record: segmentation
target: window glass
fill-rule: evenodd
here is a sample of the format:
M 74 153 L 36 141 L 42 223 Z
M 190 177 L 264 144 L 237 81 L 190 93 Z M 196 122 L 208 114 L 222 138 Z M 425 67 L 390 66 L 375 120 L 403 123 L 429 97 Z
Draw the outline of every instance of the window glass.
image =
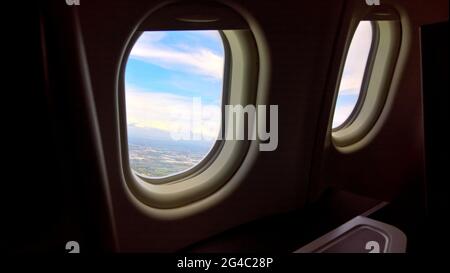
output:
M 171 176 L 191 169 L 202 161 L 209 153 L 217 140 L 221 124 L 221 117 L 224 65 L 224 45 L 219 31 L 145 31 L 138 39 L 131 50 L 125 69 L 125 93 L 129 162 L 131 168 L 140 175 L 151 178 L 161 178 Z
M 340 84 L 335 109 L 332 127 L 336 128 L 344 124 L 349 118 L 356 106 L 358 99 L 361 94 L 362 84 L 373 39 L 372 26 L 370 21 L 361 21 L 358 26 L 354 34 L 348 51 Z

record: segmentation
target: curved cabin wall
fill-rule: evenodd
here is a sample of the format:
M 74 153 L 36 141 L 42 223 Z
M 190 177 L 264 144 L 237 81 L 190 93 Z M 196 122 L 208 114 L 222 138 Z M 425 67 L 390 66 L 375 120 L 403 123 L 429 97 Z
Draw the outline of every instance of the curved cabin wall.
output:
M 250 14 L 262 29 L 271 55 L 269 97 L 269 103 L 279 105 L 279 145 L 275 151 L 260 153 L 252 166 L 244 165 L 234 176 L 242 178 L 238 183 L 232 179 L 222 187 L 229 193 L 220 197 L 220 202 L 187 217 L 175 219 L 163 219 L 150 217 L 137 208 L 128 198 L 121 166 L 121 156 L 119 146 L 117 99 L 117 73 L 121 57 L 133 28 L 150 10 L 159 7 L 164 0 L 113 1 L 89 0 L 76 7 L 79 12 L 104 149 L 119 251 L 139 251 L 162 252 L 175 251 L 236 226 L 262 217 L 301 208 L 308 202 L 310 192 L 313 198 L 329 185 L 389 201 L 407 184 L 423 180 L 423 141 L 421 92 L 420 88 L 419 25 L 445 19 L 448 11 L 441 6 L 448 6 L 448 1 L 395 1 L 411 22 L 411 45 L 397 91 L 392 99 L 391 111 L 375 139 L 364 148 L 352 154 L 341 154 L 333 147 L 329 138 L 328 125 L 335 87 L 336 65 L 344 43 L 340 36 L 347 21 L 345 9 L 363 1 L 300 1 L 296 0 L 276 1 L 245 0 L 225 1 Z M 201 201 L 188 206 L 199 206 Z
M 323 91 L 325 87 L 330 59 L 333 53 L 333 44 L 339 25 L 343 1 L 317 2 L 284 1 L 283 6 L 277 1 L 227 1 L 242 10 L 243 16 L 247 10 L 263 31 L 272 57 L 268 103 L 279 105 L 279 146 L 274 152 L 261 152 L 251 168 L 244 165 L 222 189 L 209 197 L 216 198 L 220 191 L 227 191 L 216 204 L 187 217 L 176 219 L 163 219 L 150 217 L 137 208 L 129 199 L 124 185 L 118 150 L 119 138 L 117 127 L 116 90 L 116 74 L 121 55 L 133 27 L 151 10 L 164 2 L 159 0 L 126 1 L 110 1 L 106 6 L 104 1 L 92 0 L 84 3 L 78 7 L 87 54 L 105 154 L 118 240 L 119 251 L 151 251 L 162 252 L 175 251 L 233 227 L 262 217 L 295 209 L 304 205 L 306 201 L 311 160 Z M 244 178 L 237 184 L 233 179 L 238 176 Z M 190 205 L 190 208 L 201 205 L 201 201 Z
M 371 138 L 362 148 L 350 153 L 341 153 L 330 142 L 329 133 L 327 136 L 321 169 L 319 174 L 321 182 L 320 190 L 330 185 L 382 200 L 391 201 L 408 187 L 424 192 L 424 152 L 423 113 L 421 88 L 420 37 L 420 25 L 448 20 L 448 1 L 419 1 L 382 1 L 382 4 L 392 4 L 400 14 L 402 26 L 402 40 L 400 58 L 397 63 L 397 68 L 402 69 L 401 74 L 395 75 L 388 96 L 384 109 L 375 125 L 376 131 Z M 363 1 L 357 1 L 353 3 L 358 6 Z

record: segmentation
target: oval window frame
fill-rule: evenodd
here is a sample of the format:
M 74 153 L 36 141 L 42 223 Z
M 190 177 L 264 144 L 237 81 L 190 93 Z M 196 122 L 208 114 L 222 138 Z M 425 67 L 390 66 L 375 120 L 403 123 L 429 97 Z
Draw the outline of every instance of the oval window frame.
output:
M 357 100 L 350 114 L 339 126 L 332 128 L 332 131 L 335 132 L 347 127 L 351 125 L 358 115 L 361 109 L 365 99 L 367 92 L 369 79 L 371 74 L 378 45 L 379 41 L 379 28 L 378 24 L 373 21 L 369 21 L 371 25 L 372 31 L 372 40 L 370 46 L 369 52 L 364 70 L 363 76 Z M 364 20 L 360 20 L 352 32 L 352 39 L 349 45 L 346 47 L 345 60 L 346 61 L 348 56 L 349 50 L 355 34 L 359 25 L 358 24 Z M 339 89 L 338 92 L 335 103 L 336 105 L 339 94 Z M 345 61 L 344 66 L 342 70 L 342 74 L 345 68 Z M 341 76 L 339 82 L 339 84 L 342 80 L 342 75 Z M 336 106 L 334 110 L 336 112 Z
M 204 158 L 203 158 L 195 165 L 185 170 L 169 175 L 161 177 L 148 177 L 132 169 L 128 161 L 131 170 L 136 176 L 145 181 L 154 184 L 164 184 L 174 182 L 180 182 L 196 175 L 197 175 L 208 167 L 221 150 L 225 140 L 218 138 L 212 146 Z M 230 55 L 231 55 L 229 42 L 222 30 L 217 30 L 220 35 L 224 50 L 224 70 L 222 83 L 221 100 L 221 106 L 222 111 L 221 116 L 221 127 L 224 123 L 224 116 L 223 111 L 224 107 L 230 100 L 230 88 L 229 84 L 230 80 Z M 130 41 L 129 46 L 126 51 L 127 60 L 125 61 L 123 71 L 121 68 L 120 76 L 121 74 L 120 84 L 121 88 L 120 92 L 126 92 L 125 88 L 124 79 L 129 54 L 140 37 L 145 31 L 136 31 Z M 124 151 L 129 157 L 128 146 Z
M 237 140 L 225 140 L 223 146 L 209 166 L 200 172 L 181 180 L 162 184 L 154 184 L 142 179 L 134 173 L 129 164 L 125 100 L 124 71 L 134 41 L 132 39 L 142 24 L 155 13 L 171 5 L 178 5 L 182 2 L 177 2 L 159 6 L 147 13 L 130 33 L 130 37 L 127 42 L 121 55 L 117 78 L 117 87 L 118 91 L 117 101 L 119 116 L 118 125 L 120 140 L 122 170 L 127 191 L 133 202 L 146 213 L 150 215 L 164 218 L 181 216 L 175 212 L 183 208 L 188 209 L 188 205 L 206 198 L 224 186 L 236 173 L 245 160 L 247 165 L 255 161 L 258 151 L 253 148 L 259 141 Z M 245 28 L 233 28 L 237 25 L 233 22 L 225 22 L 227 29 L 221 29 L 230 47 L 230 68 L 228 80 L 230 99 L 230 105 L 243 104 L 265 104 L 267 99 L 269 67 L 262 64 L 270 63 L 270 56 L 262 33 L 259 27 L 249 14 L 230 6 L 216 2 L 222 7 L 232 11 L 234 19 L 238 16 L 247 24 Z M 197 22 L 192 22 L 194 27 L 185 30 L 198 30 L 215 29 L 210 26 L 204 28 L 197 28 Z M 246 19 L 250 17 L 251 26 L 244 18 L 243 13 Z M 176 23 L 187 24 L 183 20 Z M 171 209 L 172 213 L 166 214 Z
M 363 17 L 352 22 L 350 35 L 346 47 L 346 51 L 348 51 L 354 32 L 360 21 L 369 20 L 376 25 L 377 33 L 375 38 L 377 43 L 369 57 L 370 64 L 367 64 L 363 82 L 365 88 L 363 100 L 359 98 L 349 118 L 340 126 L 330 130 L 332 143 L 337 150 L 343 153 L 353 152 L 367 145 L 368 141 L 363 141 L 369 134 L 377 122 L 386 104 L 391 87 L 394 73 L 396 69 L 401 47 L 402 33 L 402 25 L 398 13 L 393 9 L 389 7 L 385 7 L 378 13 L 374 11 Z M 344 68 L 347 52 L 345 53 L 339 74 L 340 79 Z M 339 86 L 337 86 L 331 121 L 333 120 L 337 98 L 337 94 Z

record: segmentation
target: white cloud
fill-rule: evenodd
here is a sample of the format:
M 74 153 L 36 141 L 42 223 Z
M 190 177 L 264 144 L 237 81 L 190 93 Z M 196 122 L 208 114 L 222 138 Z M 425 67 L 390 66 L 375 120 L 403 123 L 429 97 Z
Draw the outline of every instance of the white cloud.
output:
M 217 31 L 198 31 L 198 35 L 199 34 L 205 37 L 221 43 L 222 43 L 222 39 L 220 35 Z
M 350 115 L 354 108 L 354 106 L 352 105 L 348 105 L 344 106 L 336 106 L 334 115 L 332 127 L 334 128 L 340 125 L 346 121 L 346 120 Z
M 202 135 L 204 139 L 216 139 L 220 128 L 221 112 L 219 106 L 210 104 L 202 104 L 200 115 L 201 120 L 193 122 L 196 114 L 192 98 L 165 93 L 148 92 L 144 92 L 137 90 L 128 88 L 126 92 L 126 100 L 127 122 L 130 126 L 141 128 L 152 128 L 171 133 L 186 131 L 190 134 L 195 134 Z
M 199 74 L 205 76 L 211 77 L 215 79 L 222 79 L 223 75 L 224 58 L 207 48 L 201 47 L 195 47 L 188 44 L 178 45 L 177 47 L 165 45 L 162 41 L 164 37 L 163 33 L 155 32 L 144 32 L 131 50 L 130 56 L 168 69 Z M 204 34 L 208 36 L 213 34 Z
M 348 52 L 342 77 L 339 90 L 340 90 L 340 94 L 345 95 L 353 94 L 358 95 L 359 93 L 366 66 L 366 63 L 370 49 L 371 45 L 372 37 L 372 31 L 370 22 L 366 21 L 361 22 L 356 31 L 352 40 L 352 42 Z
M 367 21 L 362 21 L 358 27 L 355 33 L 350 46 L 345 63 L 344 69 L 339 88 L 339 96 L 358 96 L 359 94 L 366 67 L 368 57 L 372 41 L 372 32 L 371 23 Z M 339 100 L 338 99 L 333 119 L 333 129 L 345 122 L 352 112 L 355 106 L 353 102 L 350 106 Z
M 163 31 L 153 31 L 151 32 L 145 32 L 140 36 L 138 40 L 147 43 L 149 43 L 161 41 L 163 38 L 167 36 L 167 33 Z

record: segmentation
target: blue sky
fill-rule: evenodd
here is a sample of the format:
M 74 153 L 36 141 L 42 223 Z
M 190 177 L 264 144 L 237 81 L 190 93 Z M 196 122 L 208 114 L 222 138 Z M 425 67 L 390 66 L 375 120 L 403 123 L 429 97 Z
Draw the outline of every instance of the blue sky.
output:
M 127 119 L 130 137 L 137 136 L 152 139 L 171 139 L 170 133 L 181 129 L 188 130 L 193 134 L 200 132 L 210 140 L 216 139 L 220 126 L 222 86 L 223 82 L 224 50 L 222 40 L 218 31 L 155 31 L 143 33 L 133 47 L 126 65 L 125 80 Z M 333 127 L 337 127 L 345 121 L 353 109 L 357 101 L 372 38 L 370 22 L 364 20 L 358 27 L 354 35 L 347 57 L 340 85 L 335 112 L 333 119 Z M 193 124 L 191 120 L 193 113 L 193 98 L 202 100 L 201 124 Z
M 126 66 L 125 81 L 127 112 L 127 119 L 130 133 L 150 138 L 166 138 L 170 132 L 188 127 L 192 133 L 201 132 L 211 138 L 216 138 L 220 124 L 220 109 L 222 94 L 224 55 L 223 43 L 218 31 L 156 31 L 154 32 L 144 32 L 137 41 L 132 50 Z M 190 114 L 194 115 L 192 110 L 194 98 L 202 102 L 202 124 L 191 125 Z
M 333 128 L 334 128 L 342 124 L 348 118 L 355 106 L 358 99 L 362 81 L 372 41 L 372 32 L 371 23 L 368 21 L 362 21 L 358 26 L 353 37 L 347 56 L 344 67 L 344 69 L 340 83 L 338 96 L 333 119 Z

